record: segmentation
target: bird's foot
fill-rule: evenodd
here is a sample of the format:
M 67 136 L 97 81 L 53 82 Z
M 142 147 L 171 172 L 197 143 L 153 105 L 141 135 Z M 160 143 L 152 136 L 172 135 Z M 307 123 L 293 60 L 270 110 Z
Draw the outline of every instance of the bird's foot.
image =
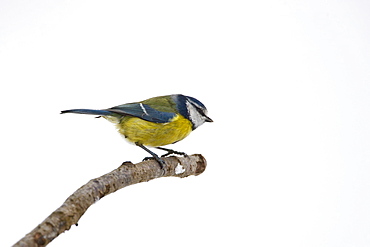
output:
M 162 170 L 164 170 L 166 164 L 164 163 L 166 162 L 159 157 L 157 155 L 156 157 L 154 156 L 152 157 L 146 157 L 142 160 L 144 161 L 151 160 L 156 160 L 158 163 Z
M 136 143 L 136 145 L 140 147 L 146 151 L 153 156 L 151 157 L 147 157 L 142 160 L 144 161 L 152 159 L 155 159 L 158 163 L 164 175 L 165 171 L 165 167 L 166 165 L 164 161 L 156 154 L 143 145 L 139 143 Z
M 168 152 L 160 157 L 165 157 L 170 155 L 173 154 L 181 155 L 185 157 L 189 157 L 188 156 L 186 153 L 177 151 L 170 149 L 159 147 L 155 147 L 158 149 L 163 150 Z

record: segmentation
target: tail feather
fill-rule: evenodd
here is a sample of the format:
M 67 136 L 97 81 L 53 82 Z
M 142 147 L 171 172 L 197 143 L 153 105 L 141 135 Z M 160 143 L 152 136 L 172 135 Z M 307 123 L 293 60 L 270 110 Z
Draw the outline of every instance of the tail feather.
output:
M 84 114 L 94 115 L 107 116 L 115 114 L 111 112 L 106 110 L 101 110 L 83 109 L 70 109 L 72 110 L 67 110 L 61 111 L 61 114 L 67 113 L 71 113 Z

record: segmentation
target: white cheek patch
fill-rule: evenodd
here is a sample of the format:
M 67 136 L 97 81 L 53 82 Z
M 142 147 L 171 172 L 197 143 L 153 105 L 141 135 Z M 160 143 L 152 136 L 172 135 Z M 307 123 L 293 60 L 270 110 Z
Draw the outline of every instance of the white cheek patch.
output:
M 203 124 L 205 122 L 204 118 L 200 115 L 198 111 L 191 103 L 187 101 L 186 104 L 190 119 L 194 126 L 194 128 L 196 128 Z

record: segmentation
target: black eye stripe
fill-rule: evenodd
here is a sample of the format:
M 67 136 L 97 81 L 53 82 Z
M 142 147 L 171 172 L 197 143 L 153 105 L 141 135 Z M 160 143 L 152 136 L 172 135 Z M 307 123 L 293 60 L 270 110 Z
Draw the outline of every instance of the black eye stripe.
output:
M 198 105 L 192 102 L 191 103 L 195 108 L 200 115 L 205 116 L 206 116 L 205 111 L 205 109 L 204 109 Z

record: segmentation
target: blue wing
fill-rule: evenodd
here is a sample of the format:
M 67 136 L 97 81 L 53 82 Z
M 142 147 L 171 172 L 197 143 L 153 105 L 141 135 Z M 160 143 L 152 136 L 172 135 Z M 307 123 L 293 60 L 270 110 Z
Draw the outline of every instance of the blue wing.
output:
M 128 103 L 130 104 L 125 104 L 106 109 L 107 111 L 115 113 L 121 115 L 127 115 L 140 118 L 144 120 L 156 123 L 166 123 L 176 116 L 176 113 L 166 112 L 159 111 L 145 104 L 141 103 Z

